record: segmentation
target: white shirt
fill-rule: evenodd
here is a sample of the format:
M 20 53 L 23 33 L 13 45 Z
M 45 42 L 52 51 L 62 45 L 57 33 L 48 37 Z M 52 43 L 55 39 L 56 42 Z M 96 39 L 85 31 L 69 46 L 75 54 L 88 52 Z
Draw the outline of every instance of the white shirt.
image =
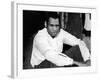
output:
M 84 42 L 79 39 L 78 39 L 72 35 L 62 29 L 60 31 L 58 35 L 54 38 L 51 37 L 48 33 L 46 28 L 45 28 L 41 30 L 37 33 L 37 34 L 34 39 L 33 46 L 32 54 L 31 59 L 31 64 L 34 68 L 35 65 L 38 65 L 46 59 L 51 62 L 57 65 L 57 66 L 61 66 L 73 64 L 73 59 L 69 58 L 68 56 L 63 54 L 62 52 L 63 48 L 63 43 L 68 44 L 72 46 L 77 45 L 79 45 L 80 50 L 82 54 L 84 61 L 88 60 L 90 58 L 90 54 L 89 51 L 86 46 Z

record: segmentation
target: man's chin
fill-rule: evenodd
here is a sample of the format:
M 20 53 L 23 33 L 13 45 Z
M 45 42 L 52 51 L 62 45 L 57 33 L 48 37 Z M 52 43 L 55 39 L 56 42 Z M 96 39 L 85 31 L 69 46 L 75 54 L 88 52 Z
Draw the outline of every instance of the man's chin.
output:
M 52 32 L 51 37 L 53 37 L 53 38 L 57 36 L 57 34 L 55 33 L 53 34 Z
M 55 35 L 50 35 L 54 38 L 57 36 Z

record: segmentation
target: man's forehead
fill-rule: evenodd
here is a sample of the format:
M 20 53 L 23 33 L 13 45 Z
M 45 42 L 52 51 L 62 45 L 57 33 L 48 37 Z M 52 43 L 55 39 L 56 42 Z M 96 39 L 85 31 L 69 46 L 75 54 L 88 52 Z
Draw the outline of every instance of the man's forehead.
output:
M 52 23 L 59 23 L 59 19 L 57 18 L 51 18 L 53 17 L 49 18 L 49 22 Z

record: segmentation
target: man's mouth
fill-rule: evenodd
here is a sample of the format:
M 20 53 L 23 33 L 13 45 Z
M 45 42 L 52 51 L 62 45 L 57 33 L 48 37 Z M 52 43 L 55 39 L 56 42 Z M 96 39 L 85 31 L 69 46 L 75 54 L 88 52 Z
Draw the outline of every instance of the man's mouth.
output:
M 52 34 L 56 34 L 56 32 L 52 32 Z

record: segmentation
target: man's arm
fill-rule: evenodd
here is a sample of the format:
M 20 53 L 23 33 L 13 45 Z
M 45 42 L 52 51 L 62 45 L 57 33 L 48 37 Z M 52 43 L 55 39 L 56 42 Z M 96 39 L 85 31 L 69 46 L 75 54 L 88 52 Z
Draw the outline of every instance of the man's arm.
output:
M 90 60 L 90 53 L 88 48 L 87 48 L 85 43 L 83 42 L 85 41 L 80 41 L 79 46 L 81 53 L 85 62 L 88 60 Z
M 63 38 L 63 42 L 66 44 L 73 46 L 78 45 L 80 41 L 81 40 L 77 38 L 71 34 L 63 30 L 62 29 Z

